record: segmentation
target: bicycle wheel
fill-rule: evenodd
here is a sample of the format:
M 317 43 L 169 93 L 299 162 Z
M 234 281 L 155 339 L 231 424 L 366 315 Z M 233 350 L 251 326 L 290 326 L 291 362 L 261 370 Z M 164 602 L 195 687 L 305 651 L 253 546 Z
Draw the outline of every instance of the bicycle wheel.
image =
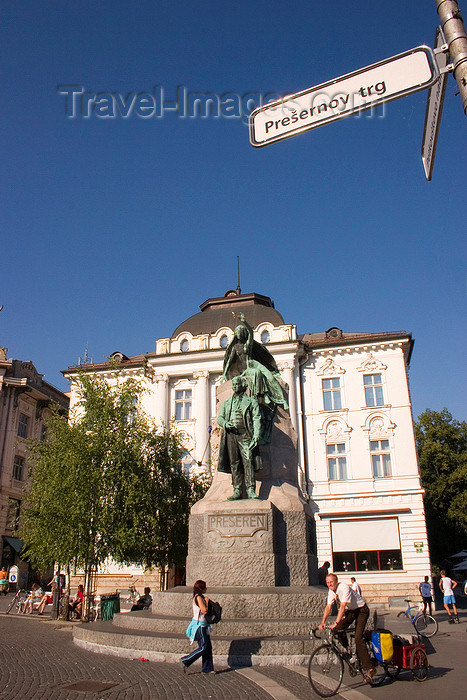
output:
M 429 665 L 428 661 L 427 656 L 424 650 L 420 648 L 416 648 L 411 652 L 409 665 L 412 674 L 417 681 L 423 681 L 427 678 Z
M 425 638 L 429 638 L 433 636 L 437 633 L 438 629 L 438 623 L 436 619 L 430 615 L 426 615 L 420 614 L 415 621 L 415 627 L 418 633 Z
M 375 687 L 381 685 L 384 681 L 386 677 L 386 665 L 379 662 L 376 658 L 370 643 L 368 649 L 369 656 L 373 667 L 375 669 L 375 673 L 369 683 L 370 686 Z M 362 668 L 362 674 L 365 675 L 365 670 L 364 672 Z
M 386 673 L 392 681 L 393 680 L 397 678 L 401 670 L 401 667 L 395 665 L 391 662 L 384 664 L 386 672 Z
M 11 610 L 17 601 L 17 593 L 12 599 L 9 604 L 6 610 L 6 614 L 8 614 Z
M 330 697 L 336 694 L 342 682 L 344 667 L 342 659 L 340 655 L 334 647 L 329 644 L 323 644 L 316 648 L 312 653 L 309 660 L 308 669 L 308 674 L 310 683 L 314 691 L 321 697 Z

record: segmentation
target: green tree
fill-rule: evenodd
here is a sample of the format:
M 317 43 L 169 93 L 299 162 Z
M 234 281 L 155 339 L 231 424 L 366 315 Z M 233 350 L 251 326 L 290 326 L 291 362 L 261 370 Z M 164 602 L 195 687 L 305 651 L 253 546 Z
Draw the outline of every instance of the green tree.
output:
M 79 400 L 69 421 L 54 410 L 47 422 L 47 440 L 30 442 L 32 480 L 25 506 L 21 535 L 25 542 L 30 562 L 37 568 L 51 566 L 55 561 L 65 566 L 73 561 L 85 571 L 85 589 L 89 589 L 93 571 L 109 557 L 120 563 L 133 563 L 164 567 L 183 562 L 187 549 L 189 509 L 200 496 L 200 485 L 186 475 L 181 462 L 182 447 L 180 437 L 171 427 L 158 431 L 137 406 L 144 389 L 140 382 L 126 378 L 114 367 L 115 381 L 111 384 L 102 378 L 80 373 L 78 379 Z
M 422 484 L 425 490 L 425 507 L 428 535 L 432 560 L 438 563 L 457 550 L 465 547 L 467 540 L 467 423 L 456 421 L 445 407 L 441 412 L 427 410 L 422 413 L 415 424 L 415 433 L 419 459 Z

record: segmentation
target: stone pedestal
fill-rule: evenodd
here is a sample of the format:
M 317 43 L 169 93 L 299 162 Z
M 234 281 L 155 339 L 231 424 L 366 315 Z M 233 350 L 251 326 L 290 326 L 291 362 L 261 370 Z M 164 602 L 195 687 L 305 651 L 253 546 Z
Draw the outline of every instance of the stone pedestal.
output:
M 196 579 L 205 580 L 209 586 L 267 587 L 272 586 L 309 586 L 317 583 L 317 564 L 314 548 L 314 521 L 311 509 L 299 490 L 297 479 L 297 437 L 288 413 L 279 408 L 276 413 L 270 444 L 261 448 L 262 468 L 256 475 L 256 491 L 259 495 L 259 500 L 244 499 L 236 501 L 227 501 L 232 492 L 231 476 L 216 471 L 211 487 L 203 499 L 194 505 L 191 511 L 187 565 L 187 584 L 191 586 Z M 218 387 L 217 408 L 232 393 L 230 381 Z M 217 464 L 220 429 L 214 425 L 212 440 L 213 463 Z

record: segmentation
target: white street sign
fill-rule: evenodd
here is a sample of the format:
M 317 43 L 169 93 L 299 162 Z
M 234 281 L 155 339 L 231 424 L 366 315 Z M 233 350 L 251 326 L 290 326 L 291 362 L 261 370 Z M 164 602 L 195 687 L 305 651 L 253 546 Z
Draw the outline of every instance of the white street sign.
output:
M 428 95 L 423 136 L 421 156 L 426 175 L 427 181 L 431 181 L 441 118 L 447 81 L 449 73 L 447 71 L 442 73 L 437 81 L 430 89 Z M 436 59 L 441 72 L 446 69 L 450 61 L 449 52 L 436 53 Z M 445 39 L 440 28 L 438 28 L 435 41 L 435 48 L 439 48 L 445 43 Z
M 351 73 L 268 104 L 253 111 L 249 116 L 250 142 L 254 147 L 261 147 L 319 126 L 429 87 L 435 83 L 439 76 L 439 69 L 432 49 L 426 46 L 420 46 Z

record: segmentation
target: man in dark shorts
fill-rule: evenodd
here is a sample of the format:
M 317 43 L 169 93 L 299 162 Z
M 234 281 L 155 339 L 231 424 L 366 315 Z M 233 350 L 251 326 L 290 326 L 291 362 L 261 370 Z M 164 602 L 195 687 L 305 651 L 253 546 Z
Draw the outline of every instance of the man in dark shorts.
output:
M 426 614 L 427 606 L 429 607 L 429 614 L 432 615 L 432 602 L 433 604 L 432 595 L 432 587 L 428 576 L 424 576 L 424 581 L 419 584 L 419 589 L 423 602 L 424 606 L 423 610 L 423 614 Z

